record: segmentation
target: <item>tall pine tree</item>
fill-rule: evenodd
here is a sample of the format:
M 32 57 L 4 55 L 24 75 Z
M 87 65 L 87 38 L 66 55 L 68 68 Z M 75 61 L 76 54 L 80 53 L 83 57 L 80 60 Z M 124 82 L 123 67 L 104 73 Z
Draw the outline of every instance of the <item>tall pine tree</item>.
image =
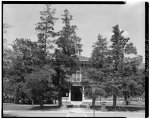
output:
M 98 41 L 94 43 L 93 48 L 92 55 L 91 59 L 93 63 L 95 68 L 99 69 L 100 67 L 100 69 L 105 68 L 106 68 L 106 65 L 107 61 L 106 63 L 108 56 L 108 48 L 107 44 L 108 44 L 105 37 L 104 39 L 103 36 L 99 34 L 98 37 Z
M 52 5 L 46 4 L 46 6 L 45 10 L 41 11 L 40 12 L 41 16 L 40 17 L 40 22 L 37 23 L 36 28 L 38 39 L 39 55 L 39 62 L 40 60 L 39 65 L 40 63 L 41 67 L 48 61 L 45 61 L 50 59 L 48 58 L 47 58 L 49 51 L 53 46 L 52 44 L 54 36 L 56 36 L 56 34 L 54 30 L 54 27 L 55 21 L 58 19 L 54 17 L 55 13 L 55 9 L 52 9 L 51 6 Z
M 54 25 L 57 18 L 54 17 L 55 13 L 55 9 L 52 9 L 50 5 L 48 4 L 46 4 L 46 8 L 42 11 L 40 11 L 41 16 L 40 17 L 40 22 L 37 23 L 36 28 L 38 39 L 37 45 L 36 60 L 36 64 L 34 61 L 33 63 L 38 65 L 34 65 L 34 72 L 33 70 L 31 74 L 26 75 L 26 85 L 29 90 L 30 88 L 29 94 L 38 96 L 40 99 L 40 106 L 43 107 L 43 101 L 46 96 L 47 93 L 52 91 L 52 78 L 54 74 L 54 71 L 51 64 L 52 64 L 52 55 L 50 54 L 49 50 L 51 50 L 53 45 L 52 44 L 53 39 L 56 34 L 54 31 Z M 36 82 L 36 85 L 34 85 L 34 82 Z M 50 55 L 51 57 L 49 57 Z M 39 75 L 40 73 L 40 77 Z M 32 95 L 31 97 L 33 97 Z M 33 85 L 35 86 L 32 86 Z
M 111 38 L 112 45 L 110 46 L 112 49 L 112 55 L 111 53 L 113 60 L 114 65 L 113 72 L 113 107 L 116 108 L 116 102 L 117 96 L 119 92 L 119 89 L 118 91 L 121 82 L 120 81 L 120 80 L 124 80 L 124 60 L 125 54 L 137 54 L 136 48 L 133 45 L 133 43 L 128 43 L 129 39 L 130 40 L 129 38 L 125 38 L 123 35 L 124 31 L 123 31 L 119 29 L 119 25 L 117 25 L 113 27 L 113 34 Z
M 56 49 L 55 52 L 55 69 L 57 73 L 57 77 L 55 79 L 56 84 L 57 84 L 59 95 L 59 106 L 63 105 L 62 104 L 62 89 L 66 87 L 67 83 L 66 79 L 67 79 L 66 75 L 71 75 L 72 71 L 75 69 L 76 69 L 78 61 L 76 54 L 76 48 L 77 46 L 80 50 L 82 45 L 80 44 L 81 38 L 78 37 L 76 33 L 77 26 L 75 25 L 71 25 L 71 21 L 73 20 L 71 15 L 70 14 L 68 10 L 64 10 L 64 14 L 62 16 L 61 20 L 64 25 L 61 31 L 59 31 L 59 37 L 56 41 L 56 45 L 57 44 L 59 49 Z

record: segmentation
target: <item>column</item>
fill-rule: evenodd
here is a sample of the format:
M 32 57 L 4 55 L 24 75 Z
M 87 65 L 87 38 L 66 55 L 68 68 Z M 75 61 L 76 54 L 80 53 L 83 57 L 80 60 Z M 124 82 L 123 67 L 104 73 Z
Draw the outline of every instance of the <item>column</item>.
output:
M 69 90 L 69 95 L 68 100 L 70 103 L 71 99 L 71 87 Z
M 84 86 L 82 86 L 83 90 L 82 91 L 82 102 L 84 102 Z
M 80 82 L 82 81 L 82 77 L 81 70 L 81 66 L 80 68 Z

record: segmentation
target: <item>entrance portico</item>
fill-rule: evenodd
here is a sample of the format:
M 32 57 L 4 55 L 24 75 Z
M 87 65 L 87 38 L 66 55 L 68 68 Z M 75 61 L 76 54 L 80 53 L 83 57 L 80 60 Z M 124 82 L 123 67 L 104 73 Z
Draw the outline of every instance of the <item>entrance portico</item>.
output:
M 83 102 L 84 100 L 84 86 L 80 85 L 72 85 L 69 91 L 68 100 L 70 102 L 76 101 L 77 102 Z
M 82 90 L 81 92 L 82 88 L 81 86 L 72 86 L 71 89 L 71 101 L 82 101 Z

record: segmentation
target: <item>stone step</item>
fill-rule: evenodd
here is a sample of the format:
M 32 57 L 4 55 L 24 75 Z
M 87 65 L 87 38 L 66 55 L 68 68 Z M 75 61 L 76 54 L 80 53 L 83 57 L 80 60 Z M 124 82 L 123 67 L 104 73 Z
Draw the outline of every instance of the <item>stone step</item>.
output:
M 77 105 L 80 106 L 82 103 L 82 101 L 71 101 L 72 106 L 73 105 Z

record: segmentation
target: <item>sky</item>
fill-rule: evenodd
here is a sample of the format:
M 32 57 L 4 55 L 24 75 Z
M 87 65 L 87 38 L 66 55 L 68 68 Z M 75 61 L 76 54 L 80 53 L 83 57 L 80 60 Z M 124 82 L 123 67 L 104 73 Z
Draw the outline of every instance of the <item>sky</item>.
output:
M 72 25 L 77 25 L 78 29 L 77 31 L 77 35 L 81 38 L 81 42 L 83 45 L 82 49 L 83 49 L 81 55 L 88 57 L 90 57 L 92 52 L 92 46 L 97 40 L 98 34 L 102 35 L 102 36 L 107 38 L 107 40 L 110 45 L 110 40 L 112 33 L 112 27 L 118 24 L 121 30 L 125 30 L 124 35 L 125 37 L 129 37 L 131 42 L 136 46 L 138 54 L 143 56 L 143 59 L 145 59 L 145 6 L 144 2 L 137 2 L 130 4 L 115 5 L 95 4 L 55 4 L 51 7 L 56 9 L 56 12 L 55 17 L 56 17 L 60 18 L 63 13 L 64 9 L 68 9 L 70 13 L 73 17 Z M 42 4 L 4 4 L 3 13 L 3 22 L 8 24 L 11 26 L 8 30 L 7 35 L 8 44 L 13 43 L 11 42 L 17 38 L 27 38 L 32 40 L 33 41 L 37 41 L 37 35 L 35 29 L 36 23 L 40 21 L 40 11 L 44 9 L 44 5 Z M 62 28 L 62 22 L 60 19 L 56 22 L 55 27 L 56 32 Z

